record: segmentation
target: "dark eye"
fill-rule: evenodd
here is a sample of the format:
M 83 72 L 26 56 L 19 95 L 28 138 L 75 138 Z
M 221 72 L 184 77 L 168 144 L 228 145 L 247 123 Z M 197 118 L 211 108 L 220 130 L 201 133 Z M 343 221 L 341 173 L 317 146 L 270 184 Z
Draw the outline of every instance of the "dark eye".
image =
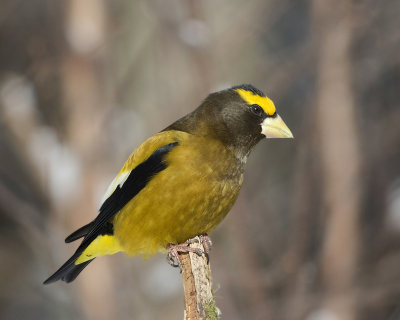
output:
M 257 116 L 262 117 L 264 114 L 264 110 L 259 106 L 260 105 L 254 104 L 250 106 L 250 111 Z

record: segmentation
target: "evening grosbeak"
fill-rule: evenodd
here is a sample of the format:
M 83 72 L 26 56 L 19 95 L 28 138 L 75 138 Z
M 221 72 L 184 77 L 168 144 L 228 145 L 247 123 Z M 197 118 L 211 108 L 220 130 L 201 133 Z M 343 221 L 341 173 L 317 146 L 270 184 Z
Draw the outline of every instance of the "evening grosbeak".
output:
M 250 85 L 241 85 L 210 94 L 199 107 L 142 143 L 130 156 L 107 190 L 96 218 L 67 237 L 65 241 L 70 242 L 83 237 L 81 244 L 71 258 L 43 283 L 47 284 L 59 280 L 72 282 L 84 268 L 97 257 L 116 253 L 122 251 L 130 255 L 141 255 L 146 256 L 167 250 L 179 261 L 177 252 L 190 250 L 187 240 L 199 235 L 206 237 L 225 217 L 237 199 L 243 180 L 244 167 L 251 149 L 263 138 L 293 138 L 292 133 L 277 113 L 273 102 L 259 90 Z

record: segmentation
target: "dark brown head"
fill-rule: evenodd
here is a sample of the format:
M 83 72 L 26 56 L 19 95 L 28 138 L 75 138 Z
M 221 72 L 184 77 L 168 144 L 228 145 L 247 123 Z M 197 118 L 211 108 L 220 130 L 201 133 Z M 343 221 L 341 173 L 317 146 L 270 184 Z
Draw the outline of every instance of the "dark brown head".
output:
M 220 140 L 229 148 L 233 149 L 241 154 L 246 155 L 250 152 L 251 148 L 263 138 L 293 138 L 292 133 L 276 112 L 273 102 L 259 90 L 250 85 L 240 85 L 221 91 L 210 94 L 196 110 L 176 122 L 165 130 L 178 130 L 187 132 Z

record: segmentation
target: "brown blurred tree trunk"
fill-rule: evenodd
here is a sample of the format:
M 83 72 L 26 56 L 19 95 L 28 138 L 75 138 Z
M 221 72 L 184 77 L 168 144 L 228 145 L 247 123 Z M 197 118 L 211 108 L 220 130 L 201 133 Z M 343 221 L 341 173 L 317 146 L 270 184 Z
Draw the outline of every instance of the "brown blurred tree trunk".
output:
M 321 251 L 321 264 L 322 286 L 324 294 L 322 307 L 333 313 L 337 318 L 342 320 L 355 319 L 356 315 L 355 300 L 353 289 L 359 252 L 359 223 L 360 205 L 359 201 L 360 173 L 360 163 L 359 152 L 352 87 L 351 59 L 350 52 L 352 33 L 352 9 L 347 0 L 322 2 L 313 0 L 314 27 L 316 31 L 317 55 L 318 60 L 317 71 L 316 118 L 318 127 L 319 150 L 320 148 L 323 187 L 322 206 L 325 229 Z

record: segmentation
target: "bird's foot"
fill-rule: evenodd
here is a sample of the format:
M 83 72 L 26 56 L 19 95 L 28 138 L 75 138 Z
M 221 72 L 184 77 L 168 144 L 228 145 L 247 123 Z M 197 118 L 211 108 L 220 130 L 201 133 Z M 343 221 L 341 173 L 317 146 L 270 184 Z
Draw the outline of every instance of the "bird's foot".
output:
M 185 242 L 181 244 L 169 244 L 167 247 L 168 252 L 167 256 L 167 260 L 170 265 L 174 267 L 179 267 L 181 271 L 182 269 L 182 265 L 179 257 L 179 253 L 184 253 L 191 252 L 195 253 L 200 256 L 204 253 L 203 252 L 202 250 L 198 248 L 193 248 L 188 245 L 193 244 L 195 240 L 196 239 L 190 239 Z
M 174 267 L 179 267 L 182 272 L 182 265 L 179 257 L 179 253 L 184 253 L 191 252 L 195 253 L 200 256 L 204 253 L 206 254 L 208 260 L 208 254 L 210 251 L 212 244 L 210 237 L 206 234 L 202 234 L 197 237 L 189 239 L 181 244 L 169 244 L 166 249 L 168 249 L 167 260 L 170 265 Z M 190 244 L 194 243 L 199 241 L 203 245 L 204 251 L 198 248 L 194 248 L 190 247 Z
M 211 248 L 213 244 L 211 238 L 208 236 L 209 235 L 205 233 L 200 235 L 199 234 L 200 242 L 203 246 L 206 254 L 208 254 L 211 250 Z M 190 240 L 192 240 L 191 238 Z

